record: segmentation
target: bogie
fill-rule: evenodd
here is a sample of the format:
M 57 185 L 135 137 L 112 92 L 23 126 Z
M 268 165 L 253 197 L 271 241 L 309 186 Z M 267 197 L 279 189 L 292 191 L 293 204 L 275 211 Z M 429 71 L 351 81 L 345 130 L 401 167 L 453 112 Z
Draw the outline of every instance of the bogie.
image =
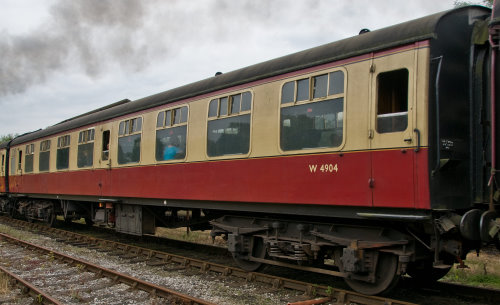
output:
M 336 223 L 301 223 L 291 220 L 279 219 L 249 218 L 234 216 L 226 216 L 211 222 L 214 227 L 213 235 L 228 234 L 228 249 L 242 268 L 253 271 L 261 268 L 263 264 L 283 266 L 343 277 L 352 288 L 366 294 L 377 294 L 386 292 L 395 286 L 406 267 L 410 256 L 414 253 L 412 241 L 408 237 L 394 229 L 372 226 Z

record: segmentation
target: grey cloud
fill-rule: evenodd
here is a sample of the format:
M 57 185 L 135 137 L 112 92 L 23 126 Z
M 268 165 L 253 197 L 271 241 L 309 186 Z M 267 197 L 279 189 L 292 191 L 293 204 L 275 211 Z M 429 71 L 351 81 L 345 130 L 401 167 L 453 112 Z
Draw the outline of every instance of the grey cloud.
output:
M 133 59 L 137 57 L 138 53 L 147 54 L 147 46 L 143 44 L 137 44 L 134 38 L 141 26 L 146 14 L 141 1 L 127 0 L 106 1 L 98 0 L 88 0 L 84 1 L 59 1 L 51 9 L 51 20 L 46 22 L 33 32 L 24 36 L 12 36 L 5 32 L 0 33 L 0 55 L 3 59 L 0 63 L 0 95 L 21 93 L 32 85 L 44 82 L 53 72 L 62 70 L 76 63 L 91 77 L 96 77 L 106 68 L 110 62 L 117 61 L 122 68 L 140 69 L 147 64 L 142 56 L 139 61 Z
M 111 68 L 123 71 L 137 72 L 149 66 L 154 59 L 167 60 L 167 56 L 188 43 L 200 43 L 234 38 L 236 31 L 247 26 L 250 19 L 257 16 L 264 18 L 262 13 L 265 6 L 259 7 L 252 1 L 236 2 L 225 0 L 191 3 L 186 1 L 118 0 L 111 1 L 101 0 L 81 0 L 69 1 L 59 0 L 50 9 L 50 19 L 34 31 L 23 36 L 13 36 L 6 32 L 0 33 L 0 55 L 3 59 L 0 63 L 0 96 L 25 92 L 30 86 L 45 82 L 54 72 L 63 72 L 67 69 L 81 69 L 88 77 L 95 78 Z M 256 1 L 261 4 L 268 1 Z
M 96 79 L 104 73 L 132 73 L 144 70 L 152 65 L 158 66 L 170 60 L 176 61 L 176 52 L 182 52 L 184 48 L 202 50 L 207 47 L 229 57 L 239 57 L 238 48 L 264 48 L 277 50 L 309 47 L 334 40 L 333 33 L 344 31 L 353 15 L 367 14 L 364 7 L 371 1 L 362 1 L 365 5 L 356 5 L 358 11 L 349 10 L 351 2 L 332 3 L 331 1 L 307 0 L 288 1 L 284 0 L 240 0 L 183 1 L 173 0 L 163 1 L 153 0 L 57 0 L 50 9 L 50 18 L 33 31 L 22 36 L 12 35 L 5 31 L 0 33 L 0 96 L 23 93 L 32 86 L 46 82 L 55 73 L 84 73 L 88 77 Z M 357 20 L 361 25 L 355 29 L 350 29 L 351 35 L 356 35 L 359 29 L 366 26 L 361 18 Z M 246 45 L 249 41 L 258 41 L 269 45 Z M 200 50 L 200 57 L 205 56 Z

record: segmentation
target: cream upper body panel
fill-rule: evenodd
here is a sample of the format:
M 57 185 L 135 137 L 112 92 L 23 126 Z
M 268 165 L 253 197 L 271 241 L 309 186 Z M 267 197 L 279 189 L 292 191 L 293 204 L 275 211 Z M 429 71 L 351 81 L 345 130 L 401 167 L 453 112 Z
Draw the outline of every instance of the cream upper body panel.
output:
M 251 156 L 256 157 L 271 156 L 279 154 L 279 143 L 275 142 L 279 133 L 279 127 L 277 123 L 279 120 L 279 100 L 278 91 L 276 89 L 276 83 L 267 83 L 254 88 L 254 96 L 252 116 L 252 132 L 253 137 L 252 142 Z
M 347 85 L 346 92 L 346 101 L 344 127 L 345 125 L 345 144 L 342 149 L 344 151 L 354 151 L 367 149 L 369 145 L 368 131 L 369 127 L 367 118 L 369 106 L 369 72 L 371 64 L 369 60 L 368 60 L 344 66 L 347 71 L 346 80 Z

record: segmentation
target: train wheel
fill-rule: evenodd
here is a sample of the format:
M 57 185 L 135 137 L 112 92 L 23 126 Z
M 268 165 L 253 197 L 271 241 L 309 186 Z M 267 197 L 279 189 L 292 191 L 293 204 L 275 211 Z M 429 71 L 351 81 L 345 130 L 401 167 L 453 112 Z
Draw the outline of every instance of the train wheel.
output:
M 264 264 L 259 262 L 255 262 L 239 258 L 233 254 L 233 258 L 234 258 L 239 267 L 247 271 L 252 272 L 262 270 L 265 266 Z M 266 254 L 266 249 L 262 238 L 252 237 L 252 256 L 259 258 L 264 258 Z
M 345 282 L 354 290 L 361 293 L 368 295 L 375 295 L 388 292 L 397 285 L 400 277 L 397 273 L 398 265 L 398 257 L 392 254 L 380 252 L 378 256 L 378 261 L 376 270 L 375 275 L 375 282 L 371 283 L 363 281 L 350 279 L 345 279 Z
M 44 218 L 45 223 L 47 223 L 50 227 L 54 227 L 56 223 L 56 215 L 54 207 L 54 205 L 53 203 L 51 208 L 47 210 L 47 214 L 45 216 L 45 220 Z
M 50 227 L 54 227 L 56 223 L 57 218 L 55 214 L 56 213 L 51 213 L 50 217 L 49 215 L 48 223 Z

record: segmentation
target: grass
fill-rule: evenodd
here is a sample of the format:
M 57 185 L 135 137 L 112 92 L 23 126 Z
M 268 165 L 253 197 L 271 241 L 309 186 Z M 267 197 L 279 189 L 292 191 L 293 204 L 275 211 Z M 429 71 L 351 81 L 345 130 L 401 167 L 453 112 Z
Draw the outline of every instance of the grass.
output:
M 0 273 L 0 295 L 4 295 L 10 292 L 9 283 L 9 278 L 6 274 L 2 273 Z
M 31 237 L 30 233 L 23 231 L 17 230 L 11 227 L 6 225 L 0 224 L 0 232 L 11 236 L 20 239 L 25 240 L 29 240 L 30 235 Z
M 465 262 L 465 264 L 469 268 L 457 268 L 458 264 L 457 263 L 443 279 L 443 281 L 465 284 L 473 286 L 477 286 L 500 289 L 500 262 L 497 255 L 485 253 L 482 253 L 478 258 L 475 253 L 469 253 Z

